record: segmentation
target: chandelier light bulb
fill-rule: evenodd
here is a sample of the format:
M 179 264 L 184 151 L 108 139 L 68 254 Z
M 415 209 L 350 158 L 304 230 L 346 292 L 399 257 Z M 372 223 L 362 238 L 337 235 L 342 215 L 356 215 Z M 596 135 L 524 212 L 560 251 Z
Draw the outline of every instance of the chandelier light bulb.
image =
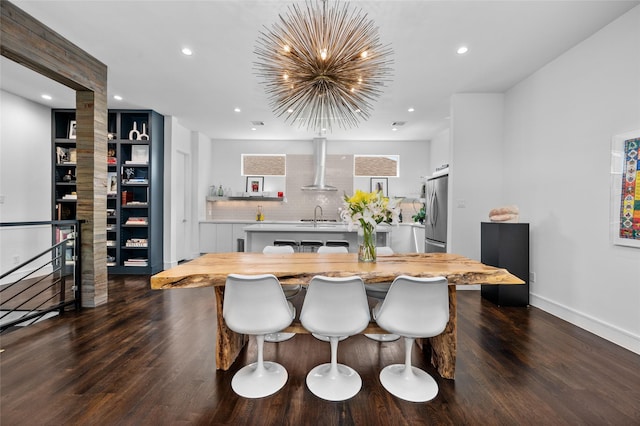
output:
M 321 51 L 321 55 L 320 55 L 322 60 L 326 60 L 327 56 L 327 49 L 322 49 Z

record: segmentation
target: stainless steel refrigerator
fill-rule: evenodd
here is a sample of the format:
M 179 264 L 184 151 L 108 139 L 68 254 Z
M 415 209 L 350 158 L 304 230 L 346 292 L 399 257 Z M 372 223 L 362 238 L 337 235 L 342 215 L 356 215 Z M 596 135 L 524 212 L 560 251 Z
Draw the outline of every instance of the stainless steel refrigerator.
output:
M 425 198 L 425 253 L 447 253 L 447 221 L 448 199 L 448 175 L 445 175 L 434 177 L 427 180 Z

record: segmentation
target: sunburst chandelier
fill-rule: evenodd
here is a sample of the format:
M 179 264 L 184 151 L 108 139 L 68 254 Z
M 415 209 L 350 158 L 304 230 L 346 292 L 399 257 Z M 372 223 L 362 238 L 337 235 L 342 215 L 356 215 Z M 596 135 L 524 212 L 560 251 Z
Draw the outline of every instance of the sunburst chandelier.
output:
M 369 119 L 372 107 L 371 102 L 381 95 L 385 82 L 390 81 L 392 49 L 379 41 L 378 29 L 361 9 L 350 9 L 348 3 L 328 7 L 326 0 L 308 0 L 303 8 L 295 4 L 289 6 L 286 16 L 279 15 L 280 21 L 260 33 L 255 51 L 258 60 L 255 64 L 259 77 L 263 80 L 270 104 L 275 114 L 291 124 L 296 124 L 319 133 L 332 130 L 332 122 L 345 129 L 359 125 L 359 121 Z

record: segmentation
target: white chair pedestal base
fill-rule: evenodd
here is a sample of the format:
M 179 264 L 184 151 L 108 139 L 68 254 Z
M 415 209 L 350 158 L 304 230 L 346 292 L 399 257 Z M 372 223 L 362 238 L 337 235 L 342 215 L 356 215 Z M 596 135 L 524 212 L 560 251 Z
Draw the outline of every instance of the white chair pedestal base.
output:
M 319 340 L 326 342 L 330 342 L 330 338 L 327 336 L 321 335 L 316 333 L 312 333 L 312 336 Z M 342 341 L 344 340 L 349 336 L 343 336 L 339 337 L 338 341 Z
M 262 366 L 259 366 L 259 362 L 253 363 L 246 366 L 241 369 L 233 376 L 231 384 L 233 389 L 238 395 L 248 398 L 259 398 L 268 396 L 273 394 L 282 388 L 285 384 L 288 378 L 288 374 L 285 368 L 280 364 L 273 362 L 265 361 Z
M 436 382 L 429 374 L 422 370 L 411 365 L 411 350 L 415 339 L 411 338 L 405 337 L 405 363 L 389 365 L 380 372 L 379 378 L 384 388 L 393 395 L 404 400 L 412 402 L 426 402 L 431 400 L 437 396 L 438 392 L 438 386 Z
M 379 378 L 384 388 L 393 395 L 404 400 L 412 402 L 426 402 L 435 398 L 438 393 L 438 386 L 435 380 L 426 372 L 416 367 L 409 366 L 410 372 L 406 374 L 407 370 L 405 364 L 395 364 L 385 367 L 381 372 Z
M 398 340 L 401 336 L 394 334 L 365 334 L 366 337 L 373 340 L 381 342 L 389 342 Z
M 314 367 L 308 374 L 306 378 L 306 383 L 310 391 L 315 395 L 323 399 L 330 401 L 341 401 L 349 399 L 356 395 L 362 387 L 362 380 L 357 372 L 348 366 L 341 364 L 336 364 L 334 372 L 332 369 L 332 363 L 327 363 Z
M 274 343 L 282 342 L 290 339 L 294 337 L 296 333 L 277 332 L 279 333 L 272 333 L 265 335 L 265 342 Z
M 331 363 L 322 364 L 313 368 L 308 374 L 306 378 L 306 384 L 310 391 L 315 395 L 323 399 L 330 401 L 341 401 L 346 400 L 356 395 L 362 387 L 362 380 L 358 373 L 352 368 L 342 364 L 337 364 L 337 357 L 338 337 L 330 337 L 331 351 Z

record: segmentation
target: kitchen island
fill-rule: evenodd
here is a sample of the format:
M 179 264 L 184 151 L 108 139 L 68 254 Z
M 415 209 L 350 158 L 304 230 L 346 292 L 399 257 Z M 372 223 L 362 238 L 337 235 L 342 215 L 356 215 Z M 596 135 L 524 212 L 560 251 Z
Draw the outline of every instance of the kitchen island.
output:
M 245 248 L 245 252 L 262 252 L 263 248 L 268 245 L 273 245 L 275 240 L 283 239 L 292 240 L 299 242 L 303 240 L 321 240 L 325 245 L 327 240 L 344 240 L 349 242 L 349 253 L 357 253 L 357 232 L 356 228 L 350 231 L 344 223 L 319 222 L 315 224 L 311 222 L 302 222 L 300 223 L 263 223 L 246 226 L 244 229 L 246 237 Z M 387 246 L 390 240 L 389 235 L 391 229 L 391 225 L 380 225 L 376 227 L 377 239 L 377 246 Z

